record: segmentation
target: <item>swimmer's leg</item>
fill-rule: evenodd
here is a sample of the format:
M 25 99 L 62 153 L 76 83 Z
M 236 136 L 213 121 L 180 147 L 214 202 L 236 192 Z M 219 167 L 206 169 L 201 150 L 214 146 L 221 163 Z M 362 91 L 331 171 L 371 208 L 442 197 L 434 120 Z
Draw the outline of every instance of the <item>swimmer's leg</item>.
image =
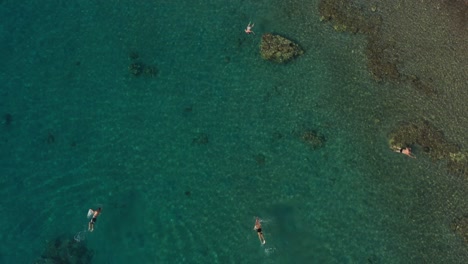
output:
M 264 240 L 262 234 L 259 232 L 257 232 L 259 240 L 263 245 L 264 243 L 263 242 Z

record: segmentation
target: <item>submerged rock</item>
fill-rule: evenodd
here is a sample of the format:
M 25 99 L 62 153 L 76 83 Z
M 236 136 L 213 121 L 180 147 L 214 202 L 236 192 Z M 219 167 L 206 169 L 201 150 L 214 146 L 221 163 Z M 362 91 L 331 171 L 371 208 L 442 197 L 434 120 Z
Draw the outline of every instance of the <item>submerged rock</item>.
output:
M 416 144 L 422 147 L 423 151 L 427 153 L 434 161 L 448 158 L 450 153 L 457 153 L 461 151 L 458 146 L 448 141 L 442 132 L 434 127 L 428 120 L 421 120 L 413 122 L 399 124 L 394 131 L 389 134 L 389 144 L 391 149 L 398 149 L 414 145 Z
M 158 72 L 158 69 L 154 66 L 147 65 L 141 62 L 134 62 L 130 64 L 128 68 L 131 74 L 136 77 L 143 76 L 149 77 L 153 77 L 157 76 Z
M 464 242 L 468 244 L 468 215 L 465 215 L 454 220 L 451 226 L 452 230 L 459 235 L 464 239 Z
M 321 148 L 325 145 L 326 140 L 324 136 L 324 135 L 318 133 L 317 131 L 308 129 L 301 133 L 301 140 L 308 145 L 314 150 Z
M 402 123 L 396 127 L 394 131 L 389 134 L 389 147 L 393 150 L 415 145 L 421 146 L 422 151 L 430 156 L 433 161 L 445 161 L 448 169 L 450 172 L 468 179 L 468 151 L 453 143 L 446 139 L 442 131 L 438 130 L 430 123 L 426 120 L 421 120 L 409 123 Z
M 192 140 L 192 144 L 199 145 L 205 145 L 209 143 L 209 136 L 207 134 L 203 133 L 198 133 Z
M 263 59 L 272 61 L 278 63 L 284 63 L 299 55 L 303 54 L 304 52 L 299 46 L 299 45 L 281 36 L 269 33 L 267 33 L 262 36 L 260 47 L 260 52 Z
M 45 250 L 42 254 L 41 257 L 36 260 L 35 264 L 57 264 L 61 263 L 80 264 L 91 264 L 94 253 L 90 250 L 82 243 L 76 241 L 72 239 L 67 236 L 59 236 L 53 240 L 48 243 Z

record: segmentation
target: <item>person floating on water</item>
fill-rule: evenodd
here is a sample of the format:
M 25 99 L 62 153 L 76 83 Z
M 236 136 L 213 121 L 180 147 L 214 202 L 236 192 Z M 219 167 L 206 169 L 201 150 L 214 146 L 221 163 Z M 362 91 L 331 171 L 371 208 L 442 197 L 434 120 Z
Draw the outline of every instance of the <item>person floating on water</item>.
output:
M 395 146 L 394 151 L 397 152 L 401 153 L 407 156 L 412 158 L 416 158 L 412 153 L 411 148 L 409 147 L 404 147 L 398 148 L 400 147 L 396 147 Z
M 88 213 L 88 217 L 91 217 L 91 219 L 88 226 L 88 230 L 93 233 L 95 222 L 96 224 L 97 218 L 101 212 L 101 208 L 100 207 L 96 210 L 89 209 Z
M 251 24 L 251 22 L 249 22 L 245 30 L 244 30 L 246 34 L 251 34 L 251 33 L 255 35 L 255 34 L 252 30 L 253 26 L 254 28 L 254 23 Z
M 266 243 L 265 239 L 263 235 L 261 225 L 260 220 L 257 216 L 256 218 L 256 222 L 255 223 L 254 230 L 257 231 L 257 234 L 261 243 L 264 244 Z

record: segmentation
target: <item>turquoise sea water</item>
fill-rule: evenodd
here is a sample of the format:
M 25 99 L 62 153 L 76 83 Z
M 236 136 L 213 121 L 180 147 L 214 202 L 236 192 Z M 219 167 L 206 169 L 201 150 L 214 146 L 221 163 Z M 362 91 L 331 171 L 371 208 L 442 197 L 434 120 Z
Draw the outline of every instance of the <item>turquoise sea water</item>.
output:
M 434 164 L 421 154 L 414 160 L 389 151 L 387 135 L 396 123 L 411 118 L 411 113 L 395 106 L 404 88 L 375 82 L 367 70 L 363 36 L 335 32 L 331 26 L 320 22 L 316 1 L 96 1 L 92 3 L 73 3 L 65 1 L 5 1 L 0 1 L 1 16 L 0 113 L 3 117 L 0 132 L 0 193 L 2 216 L 0 220 L 0 263 L 34 263 L 56 237 L 82 235 L 84 245 L 94 252 L 93 263 L 462 263 L 468 260 L 468 252 L 462 240 L 450 230 L 451 220 L 468 209 L 462 202 L 468 197 L 466 181 L 448 174 L 442 164 Z M 258 49 L 261 33 L 276 32 L 297 41 L 307 52 L 288 65 L 277 65 L 261 60 Z M 314 129 L 326 137 L 325 147 L 313 151 L 298 135 L 306 129 Z M 128 68 L 135 60 L 158 68 L 157 76 L 132 76 Z M 87 233 L 87 210 L 101 206 L 103 210 L 93 233 Z M 255 216 L 261 217 L 267 243 L 262 247 L 253 229 Z M 243 30 L 249 21 L 255 22 L 255 35 L 246 35 Z

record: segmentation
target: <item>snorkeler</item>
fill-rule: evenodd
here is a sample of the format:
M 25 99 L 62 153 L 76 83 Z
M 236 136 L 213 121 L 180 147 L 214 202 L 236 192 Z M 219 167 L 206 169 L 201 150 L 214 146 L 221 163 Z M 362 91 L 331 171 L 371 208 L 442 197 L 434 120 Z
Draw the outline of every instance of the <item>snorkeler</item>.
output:
M 407 156 L 412 158 L 416 158 L 412 153 L 411 148 L 409 147 L 402 147 L 400 148 L 395 148 L 394 151 L 397 152 L 401 153 Z
M 252 34 L 256 35 L 255 34 L 252 30 L 253 26 L 254 28 L 254 23 L 251 24 L 251 22 L 249 22 L 246 28 L 245 30 L 244 28 L 245 33 L 248 34 Z
M 100 207 L 96 210 L 89 209 L 88 213 L 88 217 L 92 216 L 91 220 L 90 221 L 88 226 L 88 230 L 93 233 L 95 222 L 96 224 L 97 218 L 101 212 L 101 208 Z
M 267 243 L 266 242 L 263 235 L 261 225 L 260 220 L 257 216 L 256 218 L 256 222 L 255 223 L 254 230 L 257 231 L 257 234 L 261 243 L 263 244 Z

